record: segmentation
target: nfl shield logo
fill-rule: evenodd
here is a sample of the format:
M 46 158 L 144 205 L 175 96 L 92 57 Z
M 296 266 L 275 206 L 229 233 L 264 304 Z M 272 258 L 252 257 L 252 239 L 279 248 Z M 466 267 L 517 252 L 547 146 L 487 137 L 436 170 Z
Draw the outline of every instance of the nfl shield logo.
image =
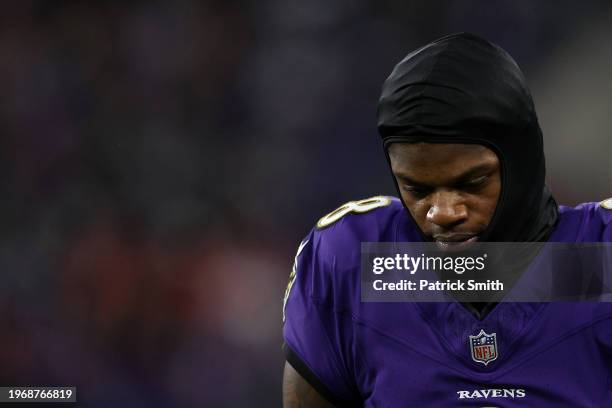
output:
M 474 336 L 470 335 L 469 338 L 470 348 L 472 359 L 476 362 L 482 363 L 486 366 L 490 362 L 496 360 L 498 356 L 496 333 L 487 334 L 482 328 L 478 335 Z

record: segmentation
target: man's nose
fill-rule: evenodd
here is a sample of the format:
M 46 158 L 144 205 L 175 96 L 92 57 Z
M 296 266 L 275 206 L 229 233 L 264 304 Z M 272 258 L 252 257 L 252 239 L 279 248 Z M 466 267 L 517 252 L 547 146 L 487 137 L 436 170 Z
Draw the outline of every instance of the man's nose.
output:
M 427 213 L 427 221 L 437 225 L 446 229 L 451 228 L 465 221 L 469 215 L 465 204 L 458 193 L 450 191 L 442 191 L 442 192 L 433 193 L 431 205 Z

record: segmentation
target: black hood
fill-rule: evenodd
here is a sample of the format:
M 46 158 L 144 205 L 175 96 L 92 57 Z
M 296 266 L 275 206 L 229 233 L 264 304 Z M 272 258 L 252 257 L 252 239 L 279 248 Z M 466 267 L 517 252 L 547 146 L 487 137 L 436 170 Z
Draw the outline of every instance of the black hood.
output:
M 558 218 L 557 205 L 544 183 L 545 169 L 542 134 L 537 118 L 532 98 L 523 75 L 515 61 L 501 48 L 473 34 L 459 33 L 443 37 L 411 53 L 398 63 L 384 83 L 378 106 L 378 129 L 387 152 L 389 144 L 399 142 L 464 143 L 481 144 L 491 149 L 498 155 L 501 165 L 502 189 L 496 211 L 488 228 L 480 239 L 484 241 L 507 242 L 543 241 L 547 239 Z

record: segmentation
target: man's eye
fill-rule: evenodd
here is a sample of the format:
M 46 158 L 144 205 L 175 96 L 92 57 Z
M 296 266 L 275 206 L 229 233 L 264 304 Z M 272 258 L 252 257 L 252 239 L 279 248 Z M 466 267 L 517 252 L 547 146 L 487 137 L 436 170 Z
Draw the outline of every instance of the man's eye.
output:
M 485 183 L 488 179 L 488 175 L 484 175 L 473 179 L 468 181 L 463 185 L 468 188 L 472 188 L 479 187 Z
M 417 198 L 422 198 L 428 195 L 429 193 L 429 189 L 424 187 L 408 186 L 403 186 L 403 189 L 414 197 Z

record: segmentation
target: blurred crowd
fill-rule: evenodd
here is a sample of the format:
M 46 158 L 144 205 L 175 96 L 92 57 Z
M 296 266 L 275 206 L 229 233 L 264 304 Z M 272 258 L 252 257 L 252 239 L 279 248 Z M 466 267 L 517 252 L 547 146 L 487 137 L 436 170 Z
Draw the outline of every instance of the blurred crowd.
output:
M 0 15 L 0 198 L 0 262 L 4 274 L 0 288 L 0 385 L 75 385 L 82 406 L 177 407 L 276 406 L 280 405 L 282 299 L 296 246 L 320 216 L 348 200 L 394 192 L 375 129 L 375 105 L 380 85 L 396 61 L 413 48 L 451 31 L 473 31 L 503 45 L 534 80 L 550 76 L 550 61 L 564 61 L 563 45 L 579 32 L 587 38 L 594 16 L 609 16 L 611 7 L 601 0 L 578 6 L 575 2 L 453 1 L 414 2 L 361 0 L 322 1 L 147 1 L 12 1 L 4 3 Z M 586 191 L 564 186 L 562 162 L 552 163 L 552 184 L 568 202 L 602 199 L 612 179 L 611 167 L 595 162 L 600 180 Z M 553 83 L 535 95 L 538 106 L 559 98 Z M 608 151 L 610 144 L 596 128 L 592 151 Z M 558 121 L 551 112 L 543 130 Z M 572 146 L 552 144 L 566 151 Z

